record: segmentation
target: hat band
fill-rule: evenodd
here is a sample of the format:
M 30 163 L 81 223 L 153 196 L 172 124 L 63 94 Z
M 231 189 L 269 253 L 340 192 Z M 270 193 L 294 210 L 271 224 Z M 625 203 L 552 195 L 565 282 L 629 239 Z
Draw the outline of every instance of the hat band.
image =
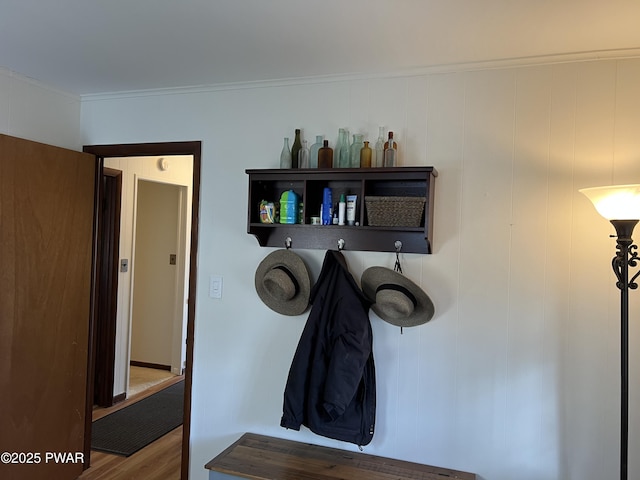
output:
M 281 265 L 277 265 L 273 269 L 281 270 L 282 271 L 289 277 L 293 284 L 295 289 L 295 294 L 296 296 L 299 292 L 299 285 L 294 275 L 285 267 Z
M 397 291 L 403 294 L 410 299 L 414 306 L 414 308 L 418 306 L 418 302 L 415 296 L 406 288 L 400 285 L 396 284 L 380 284 L 376 290 L 376 294 L 382 290 L 392 290 Z

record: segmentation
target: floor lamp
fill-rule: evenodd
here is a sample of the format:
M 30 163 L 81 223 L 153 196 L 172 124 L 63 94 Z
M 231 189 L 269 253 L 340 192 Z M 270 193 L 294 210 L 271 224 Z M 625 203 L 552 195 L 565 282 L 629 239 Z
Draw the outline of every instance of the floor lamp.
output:
M 590 199 L 598 212 L 612 223 L 616 231 L 617 247 L 616 253 L 612 260 L 612 266 L 617 279 L 616 285 L 621 293 L 621 435 L 620 448 L 620 480 L 627 480 L 628 472 L 628 363 L 629 342 L 628 338 L 629 332 L 628 322 L 629 312 L 629 290 L 638 288 L 636 281 L 640 271 L 629 279 L 629 267 L 634 267 L 639 263 L 637 248 L 632 239 L 632 235 L 634 228 L 640 219 L 640 185 L 619 185 L 612 186 L 588 188 L 579 190 Z

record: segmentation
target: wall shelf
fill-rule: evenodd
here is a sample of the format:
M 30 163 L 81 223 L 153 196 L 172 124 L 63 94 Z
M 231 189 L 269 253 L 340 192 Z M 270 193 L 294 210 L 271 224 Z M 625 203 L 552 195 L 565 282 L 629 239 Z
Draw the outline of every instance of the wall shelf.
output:
M 251 169 L 245 170 L 249 177 L 247 233 L 254 235 L 260 246 L 285 247 L 287 239 L 291 239 L 291 248 L 324 249 L 338 249 L 338 239 L 344 239 L 344 250 L 396 252 L 396 241 L 402 242 L 401 252 L 431 254 L 433 234 L 434 182 L 437 172 L 433 167 L 397 167 L 393 168 L 335 169 Z M 424 197 L 426 201 L 419 226 L 369 226 L 369 213 L 365 205 L 365 196 L 414 197 Z M 324 187 L 332 188 L 334 203 L 338 200 L 341 194 L 354 194 L 358 196 L 356 215 L 357 226 L 310 225 L 311 216 L 319 216 L 322 194 Z M 290 189 L 294 190 L 302 198 L 304 224 L 270 224 L 260 223 L 259 207 L 261 200 L 277 203 L 281 194 Z

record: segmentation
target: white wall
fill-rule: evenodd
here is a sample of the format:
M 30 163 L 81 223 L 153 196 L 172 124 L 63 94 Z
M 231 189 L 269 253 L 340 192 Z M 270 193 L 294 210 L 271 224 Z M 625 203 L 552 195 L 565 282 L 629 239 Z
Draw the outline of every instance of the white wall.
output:
M 615 477 L 618 468 L 619 376 L 618 294 L 609 264 L 614 252 L 611 228 L 576 189 L 591 185 L 640 182 L 640 58 L 441 72 L 383 78 L 320 79 L 316 82 L 238 86 L 234 88 L 186 90 L 82 98 L 83 143 L 203 140 L 202 179 L 191 442 L 191 479 L 207 479 L 203 465 L 246 431 L 355 450 L 355 446 L 279 427 L 283 390 L 289 366 L 306 318 L 279 316 L 260 302 L 253 288 L 254 269 L 270 249 L 261 248 L 246 231 L 247 168 L 277 167 L 283 138 L 300 126 L 308 140 L 325 133 L 334 144 L 339 126 L 376 136 L 378 124 L 393 130 L 402 147 L 404 165 L 434 165 L 440 174 L 436 182 L 434 255 L 402 255 L 404 273 L 422 286 L 434 300 L 437 314 L 430 323 L 401 332 L 372 315 L 378 391 L 377 431 L 367 453 L 471 471 L 486 480 L 598 480 Z M 393 267 L 393 254 L 346 251 L 346 258 L 355 277 L 372 264 Z M 223 299 L 215 300 L 208 297 L 208 277 L 214 273 L 224 276 Z M 317 278 L 324 251 L 298 250 Z M 640 363 L 637 316 L 633 314 L 631 366 Z M 632 453 L 640 435 L 640 411 L 631 408 Z M 631 405 L 638 405 L 640 369 L 631 368 Z M 631 479 L 640 476 L 638 455 L 631 455 Z M 633 295 L 632 313 L 640 311 L 639 295 Z
M 135 226 L 136 185 L 138 180 L 146 180 L 175 185 L 185 186 L 187 190 L 185 195 L 187 203 L 186 210 L 191 213 L 193 162 L 192 156 L 164 156 L 170 163 L 169 170 L 163 171 L 158 168 L 159 157 L 144 157 L 105 158 L 104 166 L 122 171 L 122 190 L 120 248 L 119 258 L 130 260 L 129 272 L 119 273 L 118 286 L 118 304 L 116 334 L 114 385 L 114 396 L 126 392 L 128 386 L 129 360 L 129 353 L 131 338 L 131 317 L 132 275 L 135 271 L 134 244 Z M 183 299 L 183 319 L 186 326 L 186 300 L 188 293 L 188 260 L 190 253 L 190 244 L 185 240 L 185 258 L 180 276 L 185 279 L 186 290 L 180 294 Z M 180 366 L 186 356 L 184 347 L 185 341 L 174 342 L 182 347 L 172 352 L 172 365 Z M 186 330 L 178 327 L 172 335 L 186 338 Z M 191 216 L 189 212 L 186 219 L 186 232 L 190 232 L 191 224 Z M 93 144 L 88 141 L 84 144 Z
M 61 92 L 4 68 L 0 66 L 0 133 L 74 150 L 81 150 L 80 135 L 80 97 Z

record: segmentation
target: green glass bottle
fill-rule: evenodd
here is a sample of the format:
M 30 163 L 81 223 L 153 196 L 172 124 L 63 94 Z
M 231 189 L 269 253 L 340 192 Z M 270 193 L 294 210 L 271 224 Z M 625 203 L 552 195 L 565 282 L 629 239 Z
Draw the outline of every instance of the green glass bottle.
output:
M 301 138 L 300 134 L 301 130 L 299 129 L 295 129 L 295 136 L 293 144 L 291 150 L 292 163 L 292 168 L 299 168 L 298 153 L 302 147 Z
M 353 142 L 350 147 L 349 166 L 351 168 L 360 168 L 360 150 L 364 147 L 363 140 L 363 134 L 353 134 Z
M 309 160 L 309 164 L 310 168 L 318 168 L 318 154 L 319 150 L 323 145 L 324 135 L 316 135 L 316 142 L 310 147 Z

